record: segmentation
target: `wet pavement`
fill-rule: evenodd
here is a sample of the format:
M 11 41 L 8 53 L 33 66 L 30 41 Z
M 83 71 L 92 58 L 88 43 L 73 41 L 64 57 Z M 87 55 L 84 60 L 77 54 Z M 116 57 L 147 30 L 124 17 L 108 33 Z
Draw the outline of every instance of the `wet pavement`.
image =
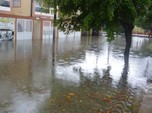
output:
M 147 89 L 147 90 L 143 98 L 143 100 L 141 104 L 141 106 L 138 113 L 151 113 L 152 111 L 152 84 L 148 86 Z
M 55 56 L 51 55 L 54 51 L 52 51 L 53 46 L 52 42 L 52 38 L 49 38 L 41 40 L 18 40 L 15 42 L 7 41 L 1 41 L 0 44 L 0 113 L 138 113 L 143 105 L 148 85 L 147 80 L 151 79 L 152 73 L 151 65 L 152 59 L 152 40 L 140 37 L 133 37 L 133 41 L 129 60 L 127 66 L 124 62 L 123 52 L 125 45 L 124 37 L 119 36 L 111 43 L 106 43 L 106 38 L 104 35 L 100 37 L 59 37 L 56 43 L 55 48 Z M 51 59 L 55 58 L 55 62 Z

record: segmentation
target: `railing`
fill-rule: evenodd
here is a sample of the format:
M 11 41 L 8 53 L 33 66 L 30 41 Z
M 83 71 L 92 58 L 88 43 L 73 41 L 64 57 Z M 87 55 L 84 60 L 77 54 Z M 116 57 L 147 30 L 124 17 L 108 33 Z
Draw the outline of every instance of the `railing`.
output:
M 37 12 L 46 13 L 50 13 L 49 9 L 47 8 L 40 7 L 36 7 L 35 10 Z

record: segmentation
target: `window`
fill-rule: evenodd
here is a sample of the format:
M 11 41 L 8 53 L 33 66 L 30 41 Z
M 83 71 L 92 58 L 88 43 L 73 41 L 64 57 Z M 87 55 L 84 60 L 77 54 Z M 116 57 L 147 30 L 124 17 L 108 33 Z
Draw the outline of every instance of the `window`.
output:
M 13 7 L 20 7 L 21 5 L 21 0 L 13 0 Z
M 6 7 L 10 7 L 10 1 L 6 0 L 2 0 L 1 2 L 0 0 L 0 6 Z

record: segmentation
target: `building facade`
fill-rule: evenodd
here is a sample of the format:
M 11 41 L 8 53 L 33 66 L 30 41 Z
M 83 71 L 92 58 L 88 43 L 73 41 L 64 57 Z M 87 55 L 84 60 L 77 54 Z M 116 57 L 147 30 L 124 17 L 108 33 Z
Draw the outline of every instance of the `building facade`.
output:
M 23 38 L 22 34 L 23 36 L 24 32 L 25 34 L 29 34 L 29 36 L 25 36 L 33 39 L 34 38 L 43 38 L 43 35 L 47 35 L 45 34 L 51 35 L 52 29 L 52 22 L 54 14 L 53 13 L 53 8 L 48 8 L 42 7 L 40 6 L 40 2 L 37 0 L 0 0 L 0 17 L 14 18 L 14 25 L 15 39 L 21 39 L 21 37 Z

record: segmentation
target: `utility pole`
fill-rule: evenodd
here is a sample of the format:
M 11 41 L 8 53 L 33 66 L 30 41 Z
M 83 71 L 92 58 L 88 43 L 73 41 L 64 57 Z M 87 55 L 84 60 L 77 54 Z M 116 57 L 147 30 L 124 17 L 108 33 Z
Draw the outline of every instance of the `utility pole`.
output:
M 54 0 L 54 22 L 53 27 L 54 25 L 53 30 L 53 38 L 55 38 L 55 36 L 56 28 L 55 30 L 56 26 L 55 28 L 56 22 L 56 11 L 57 13 L 56 9 L 57 11 L 56 6 L 56 0 Z
M 53 27 L 53 41 L 52 46 L 53 44 L 52 51 L 52 63 L 54 67 L 55 64 L 55 44 L 56 40 L 55 42 L 56 36 L 56 26 L 55 28 L 56 22 L 56 11 L 57 13 L 56 8 L 56 0 L 54 0 L 54 6 L 53 4 L 54 8 L 54 17 L 53 24 L 54 22 Z

